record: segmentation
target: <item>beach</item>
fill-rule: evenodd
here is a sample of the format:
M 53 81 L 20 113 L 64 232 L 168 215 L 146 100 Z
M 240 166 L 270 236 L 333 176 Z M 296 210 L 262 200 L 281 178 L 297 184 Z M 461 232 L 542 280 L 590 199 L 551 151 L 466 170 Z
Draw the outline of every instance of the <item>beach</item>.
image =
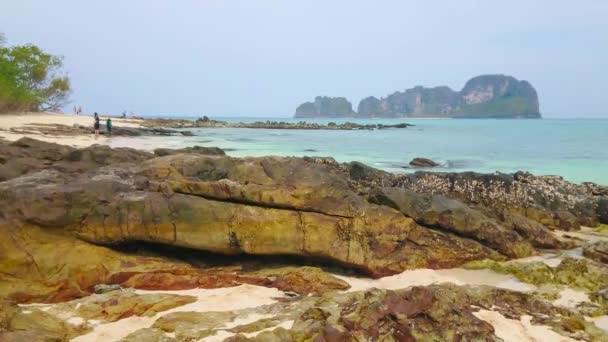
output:
M 103 144 L 108 142 L 100 137 L 96 139 L 93 134 L 85 135 L 68 135 L 62 136 L 46 135 L 39 132 L 37 128 L 52 125 L 62 125 L 71 127 L 75 125 L 82 126 L 93 127 L 94 120 L 92 115 L 75 115 L 59 113 L 16 113 L 12 114 L 0 114 L 0 138 L 13 141 L 23 137 L 34 137 L 39 140 L 63 144 L 78 147 L 84 147 L 99 143 Z M 140 127 L 139 120 L 135 119 L 124 119 L 111 117 L 114 124 L 118 126 L 131 127 Z M 101 118 L 104 125 L 107 117 L 103 116 Z

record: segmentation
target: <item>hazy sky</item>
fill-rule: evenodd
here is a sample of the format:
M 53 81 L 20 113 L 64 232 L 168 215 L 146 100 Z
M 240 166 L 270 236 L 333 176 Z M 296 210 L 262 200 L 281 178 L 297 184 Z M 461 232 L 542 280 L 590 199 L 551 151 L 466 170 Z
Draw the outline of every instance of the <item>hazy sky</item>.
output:
M 345 96 L 356 106 L 361 98 L 371 95 L 380 96 L 417 85 L 432 86 L 444 84 L 459 90 L 470 77 L 486 73 L 505 73 L 531 82 L 539 92 L 542 112 L 546 117 L 608 117 L 608 0 L 580 0 L 576 1 L 536 0 L 485 1 L 465 0 L 390 1 L 252 0 L 114 0 L 94 1 L 72 0 L 0 0 L 0 31 L 5 33 L 10 44 L 34 43 L 53 53 L 63 55 L 74 89 L 73 100 L 87 111 L 118 113 L 125 109 L 141 114 L 234 116 L 291 116 L 299 103 L 313 99 L 315 95 Z

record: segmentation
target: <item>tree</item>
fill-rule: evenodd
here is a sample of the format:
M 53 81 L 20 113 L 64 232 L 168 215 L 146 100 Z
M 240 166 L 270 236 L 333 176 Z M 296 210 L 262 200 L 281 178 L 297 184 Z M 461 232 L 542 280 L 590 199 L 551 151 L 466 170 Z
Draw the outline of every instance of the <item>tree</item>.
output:
M 30 44 L 21 46 L 5 47 L 0 44 L 0 111 L 54 111 L 59 110 L 69 102 L 69 96 L 71 92 L 69 78 L 61 73 L 63 62 L 61 57 L 51 55 L 44 52 L 38 47 Z M 0 42 L 4 40 L 4 36 L 0 36 Z

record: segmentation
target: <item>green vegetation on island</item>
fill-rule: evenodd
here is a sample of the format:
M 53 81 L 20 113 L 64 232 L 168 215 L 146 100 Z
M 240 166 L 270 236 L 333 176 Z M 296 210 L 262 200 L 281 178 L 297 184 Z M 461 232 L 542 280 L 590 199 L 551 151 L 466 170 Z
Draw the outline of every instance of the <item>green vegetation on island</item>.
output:
M 31 44 L 16 46 L 6 46 L 6 41 L 4 35 L 0 33 L 0 112 L 27 111 L 58 111 L 67 103 L 71 91 L 69 78 L 62 73 L 62 58 L 46 53 L 39 47 Z
M 367 97 L 360 101 L 356 112 L 352 111 L 352 105 L 344 98 L 317 97 L 314 102 L 306 102 L 296 109 L 295 118 L 312 118 L 327 117 L 331 118 L 348 117 L 371 118 L 377 117 L 386 118 L 421 117 L 476 118 L 541 118 L 537 93 L 531 84 L 526 81 L 520 81 L 511 76 L 501 75 L 482 75 L 470 79 L 465 85 L 461 91 L 455 91 L 446 86 L 441 86 L 430 88 L 419 86 L 408 89 L 402 92 L 398 91 L 379 99 L 373 96 Z

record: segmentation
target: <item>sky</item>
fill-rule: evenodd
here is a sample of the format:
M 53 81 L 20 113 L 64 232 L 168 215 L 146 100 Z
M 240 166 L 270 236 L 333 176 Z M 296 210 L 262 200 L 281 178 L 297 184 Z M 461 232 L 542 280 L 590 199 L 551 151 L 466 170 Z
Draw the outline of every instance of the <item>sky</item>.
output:
M 530 81 L 539 93 L 541 111 L 546 118 L 577 117 L 608 118 L 608 0 L 559 1 L 543 0 L 478 1 L 474 0 L 368 0 L 300 0 L 115 0 L 93 1 L 71 0 L 0 0 L 0 28 L 10 45 L 33 43 L 52 53 L 64 56 L 65 69 L 71 79 L 74 90 L 71 105 L 81 105 L 85 111 L 115 114 L 127 110 L 143 115 L 182 115 L 290 117 L 298 105 L 319 95 L 348 97 L 355 108 L 361 99 L 371 95 L 379 97 L 418 85 L 428 86 L 447 85 L 458 91 L 473 75 L 501 73 Z

